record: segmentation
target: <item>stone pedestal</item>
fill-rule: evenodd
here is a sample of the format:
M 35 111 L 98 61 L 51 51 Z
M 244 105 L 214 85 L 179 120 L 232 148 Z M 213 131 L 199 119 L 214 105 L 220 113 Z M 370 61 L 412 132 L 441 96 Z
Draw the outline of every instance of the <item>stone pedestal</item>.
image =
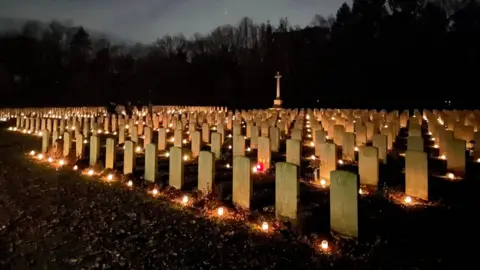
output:
M 280 108 L 282 104 L 282 100 L 279 98 L 278 98 L 274 100 L 274 108 Z

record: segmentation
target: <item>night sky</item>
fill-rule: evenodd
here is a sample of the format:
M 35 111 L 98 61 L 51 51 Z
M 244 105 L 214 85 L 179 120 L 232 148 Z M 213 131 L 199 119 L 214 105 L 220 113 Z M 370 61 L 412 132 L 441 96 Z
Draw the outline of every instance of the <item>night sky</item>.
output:
M 0 0 L 0 17 L 26 19 L 34 19 L 44 21 L 55 19 L 62 21 L 72 20 L 75 25 L 82 25 L 88 28 L 113 33 L 126 38 L 146 43 L 151 42 L 166 34 L 182 33 L 189 38 L 194 32 L 206 33 L 218 26 L 224 24 L 235 24 L 243 17 L 248 16 L 258 23 L 269 20 L 275 25 L 281 17 L 287 17 L 292 25 L 304 26 L 310 22 L 316 13 L 326 17 L 335 13 L 339 6 L 346 1 L 338 0 Z M 351 0 L 346 0 L 349 4 Z

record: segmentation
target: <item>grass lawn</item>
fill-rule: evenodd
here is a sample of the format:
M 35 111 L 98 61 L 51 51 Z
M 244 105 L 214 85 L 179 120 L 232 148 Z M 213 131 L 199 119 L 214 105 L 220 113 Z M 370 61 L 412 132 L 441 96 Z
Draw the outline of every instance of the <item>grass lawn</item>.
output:
M 474 256 L 478 241 L 479 213 L 478 191 L 470 190 L 465 196 L 473 196 L 452 207 L 444 206 L 429 210 L 426 217 L 420 212 L 410 213 L 415 217 L 404 222 L 396 222 L 398 226 L 384 221 L 387 227 L 368 228 L 368 232 L 377 231 L 383 235 L 372 241 L 359 243 L 362 249 L 351 248 L 351 241 L 332 255 L 321 254 L 305 243 L 302 237 L 294 237 L 289 233 L 280 233 L 273 235 L 254 233 L 240 222 L 218 222 L 205 218 L 194 211 L 185 210 L 165 200 L 152 198 L 141 191 L 129 190 L 117 183 L 108 184 L 75 174 L 70 170 L 57 170 L 31 162 L 24 154 L 31 150 L 40 148 L 40 139 L 5 131 L 5 125 L 0 127 L 0 269 L 241 269 L 465 269 Z

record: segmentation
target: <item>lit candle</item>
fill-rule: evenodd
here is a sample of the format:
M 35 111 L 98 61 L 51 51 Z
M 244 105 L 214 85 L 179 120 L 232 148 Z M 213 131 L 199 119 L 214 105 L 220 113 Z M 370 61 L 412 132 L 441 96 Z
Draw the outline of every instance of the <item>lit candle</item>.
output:
M 263 222 L 262 225 L 262 230 L 264 231 L 268 231 L 269 227 L 268 223 L 267 222 Z
M 327 250 L 329 248 L 328 241 L 324 240 L 321 242 L 321 247 L 323 250 Z
M 182 199 L 182 203 L 185 204 L 187 204 L 189 199 L 187 195 L 184 195 Z

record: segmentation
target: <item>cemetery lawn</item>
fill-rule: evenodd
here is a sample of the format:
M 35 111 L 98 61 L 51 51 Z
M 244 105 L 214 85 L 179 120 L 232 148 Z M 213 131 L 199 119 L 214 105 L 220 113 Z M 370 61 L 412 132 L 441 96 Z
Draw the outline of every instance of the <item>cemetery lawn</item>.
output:
M 414 210 L 406 210 L 412 218 L 396 224 L 381 221 L 382 227 L 368 228 L 368 231 L 381 233 L 382 237 L 364 242 L 348 242 L 343 244 L 341 250 L 332 255 L 326 255 L 311 248 L 302 237 L 294 237 L 289 233 L 278 233 L 275 237 L 253 232 L 238 222 L 221 223 L 210 220 L 160 199 L 152 199 L 143 192 L 127 190 L 118 183 L 108 184 L 77 175 L 70 170 L 55 170 L 32 162 L 24 155 L 30 150 L 39 148 L 41 140 L 16 133 L 6 133 L 4 126 L 0 127 L 0 269 L 222 269 L 460 269 L 464 269 L 477 254 L 473 252 L 478 244 L 478 200 L 453 207 L 441 207 L 427 211 L 431 217 Z

